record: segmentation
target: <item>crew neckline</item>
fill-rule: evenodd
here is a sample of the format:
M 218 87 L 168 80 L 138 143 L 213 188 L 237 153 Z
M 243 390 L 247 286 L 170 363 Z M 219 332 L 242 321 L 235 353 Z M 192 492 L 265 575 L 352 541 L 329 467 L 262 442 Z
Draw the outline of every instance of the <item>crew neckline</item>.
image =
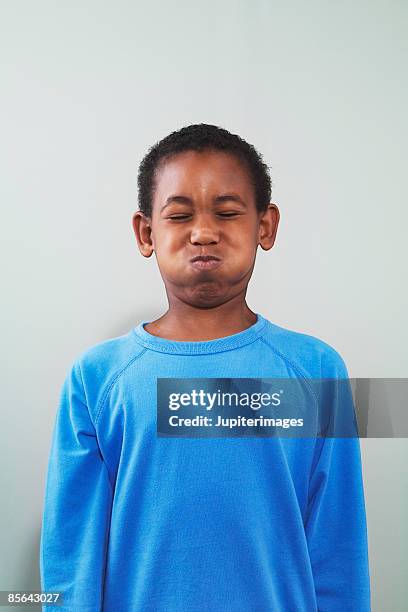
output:
M 257 321 L 249 327 L 242 331 L 234 334 L 215 339 L 203 341 L 181 341 L 168 339 L 151 334 L 145 330 L 144 326 L 152 321 L 142 320 L 136 327 L 132 328 L 133 338 L 140 344 L 147 348 L 164 353 L 191 355 L 198 355 L 216 353 L 235 349 L 253 342 L 263 334 L 266 328 L 267 320 L 260 313 L 255 313 L 257 316 Z

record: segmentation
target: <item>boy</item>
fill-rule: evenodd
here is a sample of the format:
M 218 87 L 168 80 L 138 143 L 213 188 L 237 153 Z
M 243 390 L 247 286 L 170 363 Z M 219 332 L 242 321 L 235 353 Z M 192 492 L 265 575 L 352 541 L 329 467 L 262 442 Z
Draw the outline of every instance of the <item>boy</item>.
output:
M 190 379 L 212 380 L 277 378 L 286 379 L 348 378 L 345 364 L 335 349 L 317 338 L 281 328 L 248 308 L 245 298 L 259 244 L 265 252 L 273 247 L 279 221 L 279 209 L 270 201 L 271 187 L 268 169 L 255 149 L 238 136 L 212 125 L 197 124 L 172 133 L 151 148 L 138 169 L 139 209 L 133 216 L 133 227 L 140 251 L 145 258 L 155 254 L 167 295 L 169 310 L 155 321 L 142 321 L 128 333 L 88 348 L 73 364 L 63 386 L 49 461 L 41 543 L 42 590 L 63 592 L 63 610 L 125 612 L 256 612 L 369 611 L 370 598 L 365 508 L 358 438 L 312 438 L 284 439 L 276 436 L 186 435 L 176 432 L 160 435 L 159 388 L 164 379 L 179 379 L 180 387 Z

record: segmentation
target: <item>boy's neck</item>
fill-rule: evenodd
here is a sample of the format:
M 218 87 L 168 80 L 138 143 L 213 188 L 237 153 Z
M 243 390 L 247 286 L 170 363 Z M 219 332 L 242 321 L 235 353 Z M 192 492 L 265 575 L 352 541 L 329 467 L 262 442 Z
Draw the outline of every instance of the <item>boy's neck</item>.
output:
M 178 304 L 170 307 L 166 313 L 156 320 L 145 325 L 145 330 L 153 335 L 176 341 L 203 341 L 216 339 L 241 332 L 256 323 L 258 315 L 251 311 L 245 301 L 241 303 L 234 304 L 232 299 L 231 302 L 212 308 L 203 309 L 194 307 L 187 304 Z

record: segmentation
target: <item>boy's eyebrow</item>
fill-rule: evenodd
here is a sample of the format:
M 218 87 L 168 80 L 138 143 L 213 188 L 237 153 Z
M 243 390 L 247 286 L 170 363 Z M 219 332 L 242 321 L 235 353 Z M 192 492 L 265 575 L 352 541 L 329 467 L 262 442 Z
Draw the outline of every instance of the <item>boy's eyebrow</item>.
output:
M 169 205 L 173 203 L 189 204 L 189 205 L 193 204 L 192 199 L 187 196 L 177 195 L 172 195 L 167 198 L 165 203 L 161 210 L 163 210 Z M 215 204 L 224 202 L 225 201 L 234 201 L 246 207 L 245 203 L 239 195 L 235 193 L 229 193 L 220 195 L 215 198 Z

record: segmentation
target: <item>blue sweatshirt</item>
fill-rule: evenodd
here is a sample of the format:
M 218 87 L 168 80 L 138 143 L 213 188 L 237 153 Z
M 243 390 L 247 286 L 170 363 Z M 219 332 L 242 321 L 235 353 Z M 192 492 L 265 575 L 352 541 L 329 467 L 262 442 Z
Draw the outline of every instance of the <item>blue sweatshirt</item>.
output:
M 174 341 L 154 336 L 144 329 L 145 320 L 126 334 L 89 347 L 71 364 L 61 392 L 50 451 L 41 537 L 40 563 L 42 591 L 63 592 L 64 606 L 45 605 L 43 609 L 76 612 L 309 612 L 361 612 L 371 610 L 366 521 L 359 438 L 209 437 L 159 437 L 157 431 L 157 378 L 347 378 L 346 365 L 336 350 L 322 340 L 277 326 L 258 314 L 256 323 L 239 333 L 209 341 Z

